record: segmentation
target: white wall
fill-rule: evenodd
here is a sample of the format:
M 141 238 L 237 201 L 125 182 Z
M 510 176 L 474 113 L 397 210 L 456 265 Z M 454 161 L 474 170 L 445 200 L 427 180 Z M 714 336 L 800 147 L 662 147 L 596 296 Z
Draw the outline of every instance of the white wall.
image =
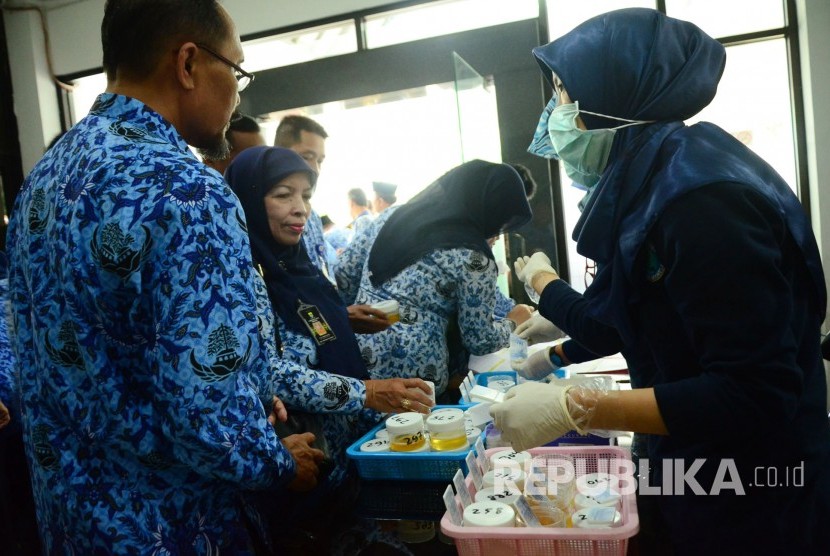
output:
M 24 174 L 28 173 L 44 152 L 44 147 L 60 130 L 57 93 L 49 75 L 45 57 L 44 38 L 37 15 L 31 11 L 6 11 L 4 15 L 11 67 L 15 109 L 18 125 Z M 86 71 L 101 66 L 100 26 L 104 10 L 105 0 L 80 0 L 75 3 L 47 11 L 46 18 L 54 71 L 58 76 Z M 391 0 L 306 0 L 302 2 L 294 0 L 223 0 L 223 4 L 235 21 L 241 36 L 388 4 Z
M 82 0 L 74 4 L 46 12 L 56 74 L 60 75 L 80 72 L 101 66 L 100 26 L 104 10 L 105 0 Z M 389 4 L 391 0 L 224 0 L 222 2 L 234 20 L 241 36 L 289 26 Z

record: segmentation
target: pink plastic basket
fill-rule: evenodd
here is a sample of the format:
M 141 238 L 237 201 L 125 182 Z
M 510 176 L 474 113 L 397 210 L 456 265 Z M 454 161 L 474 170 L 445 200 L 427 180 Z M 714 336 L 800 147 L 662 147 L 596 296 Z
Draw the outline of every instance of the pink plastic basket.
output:
M 614 555 L 625 556 L 629 539 L 639 531 L 639 523 L 634 492 L 622 496 L 620 511 L 621 521 L 618 526 L 607 529 L 597 529 L 526 527 L 511 528 L 463 527 L 452 523 L 446 511 L 440 523 L 442 532 L 454 540 L 459 556 L 502 556 L 511 555 L 534 556 L 597 556 Z M 610 467 L 621 480 L 633 484 L 634 479 L 631 465 L 627 466 L 628 473 L 621 472 L 619 463 L 624 461 L 631 462 L 630 457 L 626 449 L 610 446 L 587 446 L 583 447 L 545 447 L 528 450 L 535 456 L 566 454 L 574 458 L 578 475 L 601 471 Z M 503 448 L 486 450 L 488 457 Z M 469 476 L 466 482 L 474 492 Z

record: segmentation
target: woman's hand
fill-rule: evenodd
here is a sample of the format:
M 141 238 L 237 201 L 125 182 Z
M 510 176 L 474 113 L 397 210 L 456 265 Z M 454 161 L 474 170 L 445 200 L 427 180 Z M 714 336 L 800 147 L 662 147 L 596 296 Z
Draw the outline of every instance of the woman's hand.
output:
M 4 427 L 10 423 L 11 419 L 10 413 L 6 407 L 0 399 L 0 429 L 4 428 Z
M 384 312 L 367 305 L 351 305 L 347 307 L 350 324 L 355 333 L 364 334 L 371 334 L 383 331 L 393 324 L 388 321 Z
M 514 267 L 517 277 L 524 283 L 532 288 L 541 295 L 544 288 L 549 282 L 559 279 L 559 275 L 551 265 L 550 259 L 543 252 L 538 252 L 529 257 L 525 256 L 517 258 L 514 263 Z
M 379 380 L 365 380 L 366 390 L 366 400 L 363 406 L 385 413 L 414 412 L 428 414 L 434 404 L 431 398 L 431 390 L 428 384 L 419 378 L 394 378 Z

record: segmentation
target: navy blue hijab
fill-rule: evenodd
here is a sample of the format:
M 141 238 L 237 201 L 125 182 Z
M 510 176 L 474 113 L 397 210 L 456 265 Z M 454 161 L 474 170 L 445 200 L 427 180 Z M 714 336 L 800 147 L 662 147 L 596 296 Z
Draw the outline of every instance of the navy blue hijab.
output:
M 655 10 L 636 8 L 613 11 L 588 20 L 557 40 L 532 51 L 549 82 L 556 73 L 572 100 L 578 100 L 580 109 L 633 120 L 645 120 L 657 123 L 628 127 L 617 131 L 606 169 L 586 205 L 573 233 L 579 253 L 597 262 L 600 271 L 584 295 L 591 300 L 592 316 L 616 327 L 627 342 L 633 336 L 626 309 L 634 262 L 651 228 L 666 206 L 683 194 L 705 185 L 731 182 L 747 184 L 764 196 L 783 216 L 814 279 L 822 316 L 825 308 L 826 294 L 818 248 L 802 207 L 784 180 L 764 161 L 722 129 L 708 122 L 686 127 L 683 121 L 699 112 L 713 100 L 725 65 L 725 48 L 693 24 L 666 16 Z M 583 113 L 581 117 L 589 130 L 617 126 L 619 122 Z
M 348 319 L 348 313 L 339 296 L 331 284 L 311 262 L 301 242 L 294 246 L 281 245 L 274 240 L 269 225 L 263 198 L 272 187 L 285 177 L 297 173 L 307 174 L 313 188 L 316 184 L 317 175 L 297 153 L 285 148 L 259 146 L 246 149 L 235 158 L 226 171 L 225 178 L 239 199 L 245 213 L 254 264 L 261 269 L 272 307 L 290 330 L 309 337 L 312 335 L 298 314 L 300 303 L 317 306 L 336 336 L 337 339 L 317 346 L 318 368 L 333 373 L 358 378 L 367 378 L 367 373 Z
M 437 249 L 466 247 L 483 253 L 491 259 L 495 258 L 486 240 L 505 231 L 513 230 L 530 221 L 532 214 L 526 196 L 522 179 L 511 166 L 474 159 L 450 170 L 393 213 L 383 225 L 370 251 L 368 266 L 372 283 L 376 286 L 393 277 L 428 253 Z

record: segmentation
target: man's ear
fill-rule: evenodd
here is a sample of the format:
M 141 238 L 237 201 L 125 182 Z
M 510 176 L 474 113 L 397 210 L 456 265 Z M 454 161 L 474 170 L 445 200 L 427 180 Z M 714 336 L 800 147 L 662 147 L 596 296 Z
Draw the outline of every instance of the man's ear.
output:
M 195 88 L 195 81 L 194 74 L 197 67 L 196 58 L 198 47 L 191 41 L 180 46 L 176 53 L 176 76 L 177 80 L 182 87 L 187 90 L 191 90 Z

